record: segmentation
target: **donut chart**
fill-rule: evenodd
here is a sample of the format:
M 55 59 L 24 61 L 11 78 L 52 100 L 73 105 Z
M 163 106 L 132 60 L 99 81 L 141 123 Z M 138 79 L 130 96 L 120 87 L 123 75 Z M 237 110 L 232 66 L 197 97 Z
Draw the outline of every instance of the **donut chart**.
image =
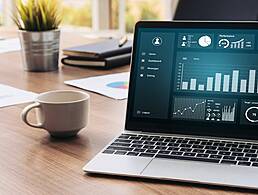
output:
M 253 107 L 250 107 L 246 110 L 245 115 L 246 118 L 249 122 L 254 123 L 258 123 L 258 107 L 255 106 L 251 106 Z

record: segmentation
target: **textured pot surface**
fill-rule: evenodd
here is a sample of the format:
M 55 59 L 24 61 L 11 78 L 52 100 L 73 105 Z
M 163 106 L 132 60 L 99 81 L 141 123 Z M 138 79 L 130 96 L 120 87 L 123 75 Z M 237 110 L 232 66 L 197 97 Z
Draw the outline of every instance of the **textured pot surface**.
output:
M 60 30 L 54 30 L 50 31 L 35 32 L 23 31 L 19 31 L 19 33 L 22 49 L 22 57 L 24 70 L 29 71 L 41 72 L 48 71 L 54 71 L 58 69 L 59 53 L 60 34 Z

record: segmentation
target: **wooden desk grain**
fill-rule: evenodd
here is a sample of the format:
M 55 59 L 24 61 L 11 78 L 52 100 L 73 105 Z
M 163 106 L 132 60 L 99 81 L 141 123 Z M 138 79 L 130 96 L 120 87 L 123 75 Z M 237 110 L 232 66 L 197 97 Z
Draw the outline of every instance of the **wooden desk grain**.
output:
M 0 109 L 0 194 L 97 194 L 116 194 L 120 195 L 139 194 L 159 194 L 210 195 L 219 194 L 224 195 L 228 194 L 232 195 L 243 194 L 257 194 L 257 191 L 250 191 L 230 188 L 214 187 L 203 185 L 184 184 L 176 182 L 172 182 L 105 176 L 87 175 L 82 171 L 82 167 L 110 141 L 115 136 L 120 132 L 124 125 L 126 101 L 116 101 L 90 92 L 91 98 L 91 103 L 90 124 L 73 139 L 61 140 L 51 138 L 46 131 L 41 130 L 28 127 L 21 121 L 20 114 L 22 110 L 26 105 L 20 105 Z M 63 84 L 64 80 L 81 78 L 96 75 L 127 71 L 129 70 L 129 66 L 123 67 L 108 71 L 103 71 L 64 66 L 60 67 L 59 71 L 47 73 L 31 73 L 23 71 L 19 52 L 11 52 L 13 53 L 0 54 L 0 83 L 39 93 L 50 90 L 61 89 L 76 89 Z M 90 41 L 78 34 L 62 33 L 62 47 L 70 46 Z M 0 36 L 11 37 L 17 36 L 14 30 L 3 28 L 0 31 Z

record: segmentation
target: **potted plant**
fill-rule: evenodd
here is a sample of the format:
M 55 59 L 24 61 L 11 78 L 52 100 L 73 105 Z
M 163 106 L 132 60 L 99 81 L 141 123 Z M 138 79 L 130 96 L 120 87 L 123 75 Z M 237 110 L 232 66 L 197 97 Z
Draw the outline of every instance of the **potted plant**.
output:
M 24 70 L 29 71 L 53 71 L 58 69 L 59 53 L 60 31 L 59 27 L 61 20 L 60 13 L 58 7 L 58 0 L 16 0 L 16 7 L 15 11 L 13 15 L 13 19 L 19 29 L 19 35 L 22 48 L 22 58 L 23 62 Z

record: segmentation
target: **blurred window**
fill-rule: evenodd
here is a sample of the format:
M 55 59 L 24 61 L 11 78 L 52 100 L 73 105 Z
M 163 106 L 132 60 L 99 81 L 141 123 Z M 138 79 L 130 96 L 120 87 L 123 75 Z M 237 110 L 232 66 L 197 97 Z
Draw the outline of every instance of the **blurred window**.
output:
M 3 0 L 0 0 L 0 25 L 3 25 Z
M 62 0 L 62 10 L 63 16 L 62 25 L 73 26 L 82 26 L 91 28 L 92 24 L 92 0 Z
M 135 23 L 140 20 L 157 20 L 164 19 L 165 17 L 164 12 L 165 14 L 164 1 L 165 0 L 125 0 L 125 14 L 124 12 L 125 20 L 125 27 L 126 32 L 132 33 Z M 116 29 L 118 28 L 119 20 L 119 0 L 112 0 L 111 3 L 111 22 L 110 20 L 111 29 Z

